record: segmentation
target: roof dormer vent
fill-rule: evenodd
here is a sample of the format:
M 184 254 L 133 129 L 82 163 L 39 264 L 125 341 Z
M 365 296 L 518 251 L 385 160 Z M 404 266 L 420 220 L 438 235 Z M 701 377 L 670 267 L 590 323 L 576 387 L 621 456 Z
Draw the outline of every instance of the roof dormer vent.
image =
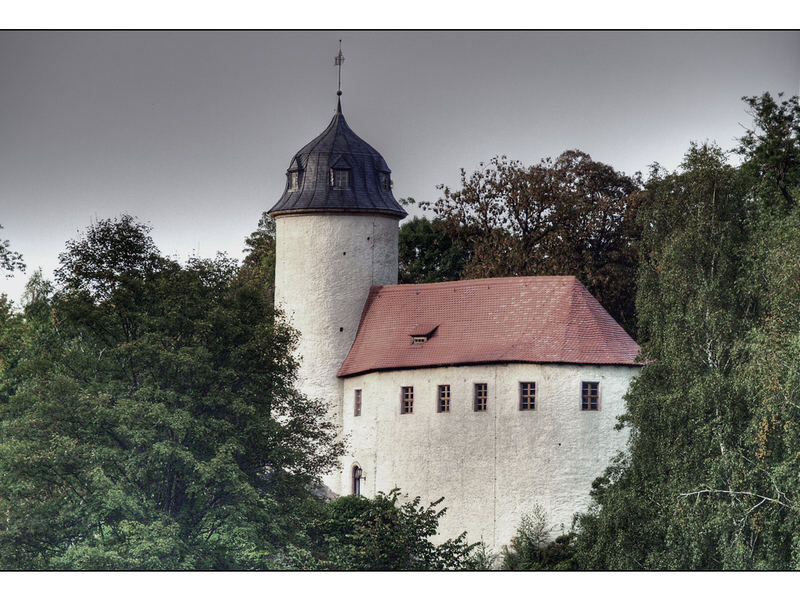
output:
M 434 334 L 439 324 L 417 324 L 412 330 L 409 335 L 412 337 L 412 345 L 421 345 L 428 341 Z

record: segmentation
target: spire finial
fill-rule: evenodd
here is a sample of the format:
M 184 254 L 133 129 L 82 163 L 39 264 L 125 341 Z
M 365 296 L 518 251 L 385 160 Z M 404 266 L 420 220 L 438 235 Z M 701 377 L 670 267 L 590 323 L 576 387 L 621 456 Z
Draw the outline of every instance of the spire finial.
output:
M 345 59 L 341 49 L 341 44 L 342 40 L 340 38 L 339 43 L 339 51 L 335 59 L 335 66 L 338 66 L 338 87 L 337 96 L 342 96 L 341 87 L 341 67 Z

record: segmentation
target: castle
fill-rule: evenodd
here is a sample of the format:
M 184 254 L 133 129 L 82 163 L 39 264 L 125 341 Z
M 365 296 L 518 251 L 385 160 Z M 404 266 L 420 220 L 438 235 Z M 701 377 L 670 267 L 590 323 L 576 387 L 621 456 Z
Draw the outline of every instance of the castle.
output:
M 523 515 L 539 504 L 546 512 L 556 535 L 560 524 L 568 529 L 574 512 L 587 508 L 591 483 L 626 444 L 628 432 L 614 428 L 624 408 L 623 396 L 641 365 L 635 361 L 639 348 L 575 277 L 519 277 L 398 285 L 398 222 L 407 215 L 392 195 L 391 172 L 381 155 L 352 131 L 344 119 L 339 98 L 333 119 L 323 132 L 294 155 L 289 166 L 285 191 L 269 212 L 276 222 L 275 301 L 299 332 L 299 387 L 305 394 L 327 400 L 329 415 L 348 440 L 348 454 L 341 459 L 341 470 L 324 480 L 333 493 L 373 495 L 396 487 L 427 502 L 443 497 L 447 511 L 440 522 L 439 538 L 453 537 L 467 530 L 470 542 L 482 540 L 496 551 L 510 541 Z

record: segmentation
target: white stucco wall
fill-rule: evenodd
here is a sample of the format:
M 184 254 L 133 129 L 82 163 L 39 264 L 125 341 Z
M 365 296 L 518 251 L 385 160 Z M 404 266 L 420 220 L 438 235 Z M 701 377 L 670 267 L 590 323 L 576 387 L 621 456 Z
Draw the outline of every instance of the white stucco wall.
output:
M 284 312 L 292 326 L 301 333 L 296 355 L 301 359 L 298 374 L 298 388 L 308 396 L 327 399 L 330 409 L 329 418 L 335 423 L 339 422 L 342 383 L 336 374 L 353 342 L 370 286 L 397 283 L 398 263 L 398 219 L 386 216 L 357 214 L 305 214 L 276 216 L 276 261 L 275 302 Z M 338 494 L 334 481 L 338 483 L 338 478 L 329 478 L 326 482 Z
M 420 495 L 426 503 L 444 495 L 447 512 L 440 523 L 441 540 L 467 531 L 471 542 L 482 539 L 497 550 L 510 541 L 523 515 L 538 502 L 546 511 L 555 536 L 560 534 L 561 523 L 568 530 L 574 513 L 588 507 L 591 482 L 604 471 L 611 458 L 625 446 L 629 432 L 615 430 L 617 416 L 624 411 L 623 395 L 639 369 L 631 367 L 521 364 L 508 364 L 403 370 L 368 374 L 343 380 L 343 429 L 350 437 L 350 453 L 342 459 L 340 491 L 350 494 L 352 466 L 357 463 L 363 468 L 362 494 L 370 496 L 397 487 L 410 496 Z M 599 381 L 600 411 L 581 411 L 581 381 Z M 519 382 L 536 381 L 536 410 L 519 411 Z M 474 383 L 488 383 L 488 411 L 473 412 Z M 451 408 L 449 414 L 436 412 L 437 385 L 451 385 Z M 401 386 L 414 386 L 414 414 L 400 414 Z M 362 389 L 362 413 L 358 418 L 352 413 L 355 389 Z

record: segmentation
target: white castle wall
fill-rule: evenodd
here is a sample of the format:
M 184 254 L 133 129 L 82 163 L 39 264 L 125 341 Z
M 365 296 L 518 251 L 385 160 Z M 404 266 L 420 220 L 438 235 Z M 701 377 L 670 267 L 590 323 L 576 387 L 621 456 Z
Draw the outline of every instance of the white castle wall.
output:
M 562 365 L 508 364 L 417 369 L 374 373 L 343 379 L 343 429 L 350 437 L 350 453 L 342 459 L 341 493 L 351 493 L 353 464 L 363 468 L 362 494 L 370 496 L 397 487 L 410 496 L 420 495 L 425 503 L 443 496 L 448 509 L 440 523 L 440 540 L 468 531 L 470 541 L 484 541 L 497 550 L 510 541 L 523 515 L 537 503 L 547 511 L 554 537 L 560 534 L 561 523 L 568 530 L 574 513 L 588 507 L 591 482 L 602 473 L 611 458 L 625 446 L 629 432 L 614 430 L 617 418 L 624 410 L 623 396 L 638 369 L 634 367 Z M 581 381 L 600 381 L 600 411 L 581 411 Z M 519 382 L 536 381 L 536 410 L 519 411 Z M 474 383 L 488 383 L 488 411 L 473 412 Z M 451 385 L 451 408 L 449 414 L 436 412 L 437 385 Z M 400 414 L 401 386 L 414 386 L 414 414 Z M 362 414 L 357 417 L 352 413 L 355 389 L 362 389 Z
M 296 355 L 301 359 L 298 371 L 298 387 L 305 395 L 328 400 L 330 408 L 329 419 L 339 424 L 343 382 L 335 377 L 353 342 L 370 286 L 397 283 L 398 263 L 398 219 L 394 217 L 360 214 L 313 214 L 276 216 L 276 249 L 275 302 L 284 312 L 292 326 L 302 333 Z M 336 492 L 340 492 L 330 479 L 324 482 Z

